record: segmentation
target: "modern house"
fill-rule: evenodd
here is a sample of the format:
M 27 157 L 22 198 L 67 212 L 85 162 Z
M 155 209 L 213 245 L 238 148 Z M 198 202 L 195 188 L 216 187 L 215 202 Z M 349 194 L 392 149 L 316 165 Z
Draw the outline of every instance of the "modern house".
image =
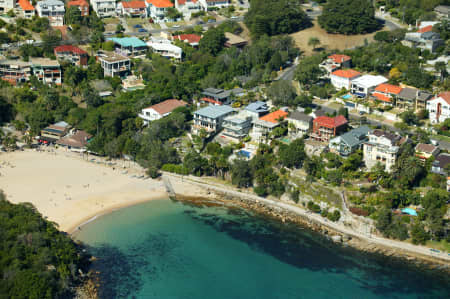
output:
M 444 121 L 450 117 L 450 91 L 446 91 L 439 94 L 431 100 L 427 101 L 426 108 L 429 113 L 429 117 L 432 124 L 440 123 Z
M 37 2 L 36 7 L 37 14 L 41 17 L 48 18 L 51 26 L 64 26 L 64 21 L 65 9 L 64 2 L 57 0 L 44 0 Z
M 172 45 L 170 41 L 166 39 L 160 39 L 152 37 L 151 37 L 150 41 L 147 42 L 147 44 L 153 51 L 154 52 L 159 54 L 164 57 L 171 58 L 173 58 L 177 60 L 181 60 L 183 51 L 180 47 L 173 45 Z
M 402 89 L 400 86 L 392 85 L 393 84 L 382 83 L 376 87 L 372 95 L 374 99 L 383 102 L 384 105 L 388 105 L 392 106 L 396 103 L 396 99 L 397 99 Z
M 330 77 L 331 81 L 331 83 L 337 90 L 341 90 L 343 88 L 350 90 L 351 84 L 352 81 L 359 77 L 360 77 L 361 73 L 351 69 L 346 69 L 348 70 L 337 70 L 332 72 Z
M 368 134 L 368 141 L 365 142 L 363 146 L 363 159 L 365 163 L 367 168 L 370 169 L 376 165 L 377 163 L 381 163 L 385 167 L 385 171 L 390 172 L 395 164 L 400 146 L 401 136 L 380 130 L 374 130 Z
M 97 54 L 97 59 L 100 63 L 104 71 L 104 76 L 114 77 L 115 76 L 124 77 L 130 73 L 131 66 L 131 62 L 129 58 L 121 55 L 114 52 L 109 52 L 103 51 Z
M 368 126 L 362 126 L 357 128 L 343 134 L 330 140 L 329 145 L 330 151 L 343 156 L 348 156 L 358 150 L 362 148 L 364 142 L 368 141 L 368 135 L 371 130 Z
M 446 153 L 442 153 L 438 155 L 433 162 L 432 165 L 431 171 L 434 173 L 443 175 L 447 176 L 448 174 L 448 166 L 450 163 L 450 154 Z
M 199 101 L 204 103 L 208 103 L 216 105 L 223 105 L 230 104 L 233 97 L 234 96 L 239 96 L 243 95 L 244 91 L 243 89 L 239 88 L 237 88 L 229 90 L 218 89 L 214 88 L 206 88 L 202 93 L 203 98 L 202 96 Z
M 116 54 L 117 53 L 124 56 L 131 57 L 142 55 L 146 54 L 147 48 L 147 44 L 138 38 L 136 37 L 127 37 L 119 38 L 113 37 L 111 38 L 107 38 L 108 41 L 112 41 L 114 44 Z
M 239 36 L 229 32 L 225 32 L 224 34 L 225 36 L 226 42 L 225 40 L 224 46 L 228 48 L 234 47 L 238 48 L 242 48 L 246 46 L 248 42 L 246 40 Z
M 244 111 L 240 111 L 242 112 L 236 115 L 231 115 L 225 118 L 223 122 L 223 127 L 222 136 L 229 138 L 236 142 L 238 142 L 242 139 L 247 136 L 252 126 L 252 117 L 247 115 Z
M 310 116 L 302 112 L 296 111 L 289 113 L 289 115 L 285 118 L 288 122 L 288 126 L 289 134 L 294 137 L 297 138 L 303 137 L 304 135 L 309 133 L 311 131 L 313 123 L 313 117 Z
M 178 11 L 182 13 L 184 18 L 186 19 L 190 19 L 191 18 L 191 14 L 194 13 L 198 12 L 202 10 L 202 6 L 200 4 L 199 0 L 175 0 L 175 7 Z
M 175 35 L 171 38 L 174 40 L 179 40 L 188 44 L 193 47 L 198 47 L 200 41 L 202 37 L 200 35 L 194 34 L 182 34 L 178 35 Z
M 348 123 L 347 119 L 341 115 L 335 116 L 337 117 L 319 116 L 313 120 L 313 128 L 311 136 L 315 140 L 328 143 L 330 139 L 338 135 L 346 130 Z
M 434 8 L 434 12 L 435 12 L 438 19 L 450 19 L 450 6 L 446 5 L 439 5 Z
M 363 76 L 357 78 L 351 81 L 351 93 L 361 98 L 365 98 L 367 96 L 379 85 L 387 82 L 389 80 L 388 79 L 382 76 L 367 75 L 363 75 Z
M 147 8 L 146 4 L 144 0 L 134 0 L 132 1 L 121 1 L 117 6 L 117 10 L 122 16 L 147 18 Z
M 245 112 L 255 120 L 263 116 L 269 112 L 269 108 L 266 102 L 258 101 L 251 103 L 246 107 L 244 109 Z
M 71 45 L 61 45 L 63 46 L 58 46 L 54 48 L 54 53 L 57 59 L 67 61 L 74 65 L 81 67 L 83 66 L 87 66 L 88 62 L 88 53 L 85 51 L 75 46 Z
M 80 130 L 71 130 L 71 132 L 57 141 L 56 140 L 56 144 L 67 148 L 71 150 L 72 151 L 81 152 L 85 152 L 87 149 L 88 142 L 92 139 L 92 135 L 84 131 Z
M 400 92 L 397 97 L 396 104 L 397 107 L 402 109 L 409 110 L 413 109 L 416 110 L 426 109 L 426 102 L 432 98 L 432 94 L 425 91 L 422 91 L 418 89 L 409 87 L 404 87 Z
M 445 40 L 441 39 L 439 33 L 429 31 L 425 32 L 414 32 L 406 33 L 404 39 L 401 43 L 406 46 L 413 48 L 419 48 L 423 50 L 428 50 L 433 53 L 439 47 L 445 45 Z
M 280 125 L 288 115 L 288 112 L 281 110 L 276 111 L 268 114 L 258 119 L 253 121 L 253 130 L 250 136 L 251 136 L 253 140 L 259 143 L 268 141 L 271 133 L 274 129 Z
M 2 80 L 7 81 L 14 85 L 25 82 L 29 81 L 30 77 L 31 77 L 32 73 L 31 63 L 19 60 L 12 60 L 2 59 L 0 62 L 0 76 Z
M 70 128 L 69 124 L 63 121 L 61 121 L 47 127 L 41 130 L 41 134 L 39 138 L 40 142 L 48 143 L 52 143 L 58 140 L 67 134 Z
M 116 1 L 114 0 L 90 0 L 92 7 L 92 8 L 96 13 L 98 17 L 103 18 L 108 17 L 112 17 L 116 16 Z
M 416 145 L 415 150 L 415 156 L 420 159 L 423 164 L 430 158 L 438 155 L 440 150 L 436 145 L 420 143 Z
M 221 106 L 215 106 L 211 105 L 198 110 L 194 112 L 194 123 L 192 127 L 192 133 L 197 134 L 203 129 L 209 134 L 213 134 L 217 133 L 222 129 L 222 125 L 225 118 L 235 112 L 234 109 L 229 106 L 225 105 Z
M 141 118 L 144 120 L 144 124 L 147 125 L 152 121 L 157 120 L 169 115 L 173 110 L 177 108 L 186 106 L 188 104 L 181 100 L 173 99 L 169 99 L 164 101 L 146 108 L 144 108 L 139 116 Z
M 18 0 L 17 2 L 19 10 L 19 15 L 24 18 L 26 19 L 30 19 L 34 17 L 35 13 L 35 7 L 27 0 Z
M 167 21 L 166 14 L 169 8 L 174 8 L 174 3 L 173 3 L 169 0 L 146 0 L 146 3 L 148 14 L 153 20 L 155 23 L 159 23 Z
M 332 74 L 331 73 L 339 69 L 344 68 L 342 69 L 347 69 L 351 67 L 351 57 L 346 55 L 340 54 L 334 54 L 329 56 L 328 55 L 327 59 L 322 62 L 319 66 L 321 68 L 325 70 L 327 74 L 327 78 L 328 77 Z
M 216 8 L 220 8 L 229 6 L 229 0 L 199 0 L 200 3 L 205 11 L 207 11 Z
M 69 1 L 67 4 L 68 8 L 72 7 L 73 6 L 78 7 L 78 8 L 80 11 L 82 17 L 89 16 L 89 2 L 86 0 L 72 0 L 74 1 Z

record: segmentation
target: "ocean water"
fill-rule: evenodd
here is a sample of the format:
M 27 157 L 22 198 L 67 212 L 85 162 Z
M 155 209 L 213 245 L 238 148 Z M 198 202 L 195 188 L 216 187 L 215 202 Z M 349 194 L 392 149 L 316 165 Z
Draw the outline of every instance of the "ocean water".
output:
M 168 200 L 159 200 L 123 209 L 104 216 L 84 226 L 76 237 L 87 244 L 91 253 L 99 258 L 92 267 L 99 272 L 102 283 L 100 294 L 102 298 L 197 298 L 220 299 L 243 298 L 285 298 L 450 298 L 449 280 L 442 273 L 421 269 L 399 260 L 372 254 L 365 254 L 350 248 L 337 245 L 317 233 L 288 224 L 284 224 L 238 209 L 230 209 L 222 207 L 201 207 Z

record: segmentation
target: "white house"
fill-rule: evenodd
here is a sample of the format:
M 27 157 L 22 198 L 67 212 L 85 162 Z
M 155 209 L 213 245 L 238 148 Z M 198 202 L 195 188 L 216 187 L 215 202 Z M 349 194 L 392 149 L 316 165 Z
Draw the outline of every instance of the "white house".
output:
M 374 88 L 383 83 L 387 83 L 388 79 L 382 76 L 367 75 L 363 75 L 363 76 L 357 78 L 351 82 L 351 93 L 359 97 L 364 98 L 371 93 L 374 89 Z
M 385 171 L 390 172 L 395 164 L 400 147 L 399 147 L 402 139 L 401 136 L 380 130 L 374 130 L 368 134 L 368 141 L 365 142 L 363 146 L 363 158 L 367 168 L 371 169 L 373 167 L 378 163 L 385 166 Z
M 164 57 L 173 58 L 179 60 L 183 59 L 182 58 L 182 50 L 179 46 L 172 45 L 170 41 L 166 39 L 160 39 L 152 37 L 151 37 L 150 41 L 147 42 L 147 45 L 155 52 L 159 54 Z
M 97 16 L 102 18 L 105 17 L 112 17 L 116 16 L 116 4 L 115 0 L 90 0 L 90 2 L 94 11 L 96 12 Z
M 205 11 L 206 11 L 212 8 L 220 8 L 229 6 L 229 0 L 199 0 L 200 3 Z
M 313 117 L 309 116 L 302 112 L 296 111 L 289 113 L 289 115 L 285 118 L 288 122 L 289 133 L 293 136 L 299 138 L 308 133 L 311 131 L 313 122 Z
M 0 11 L 1 13 L 5 13 L 12 9 L 14 9 L 16 6 L 16 1 L 14 0 L 0 0 Z
M 429 113 L 430 123 L 435 124 L 440 123 L 444 121 L 448 118 L 450 118 L 450 91 L 440 93 L 437 97 L 435 97 L 426 102 L 426 108 Z
M 199 0 L 175 0 L 175 8 L 182 13 L 184 18 L 186 19 L 190 19 L 192 13 L 194 13 L 198 12 L 202 10 L 202 7 Z
M 349 90 L 351 86 L 351 82 L 355 79 L 359 77 L 360 77 L 360 73 L 356 71 L 351 69 L 346 69 L 348 70 L 337 70 L 331 73 L 330 80 L 331 78 L 331 83 L 337 90 L 341 90 L 343 88 Z
M 152 18 L 155 23 L 159 23 L 167 21 L 166 14 L 169 8 L 173 8 L 174 4 L 169 0 L 146 0 L 147 9 L 148 11 L 148 15 Z
M 48 18 L 51 26 L 62 26 L 64 25 L 64 21 L 65 9 L 64 2 L 57 0 L 46 0 L 38 2 L 37 2 L 36 6 L 36 10 L 39 16 L 41 17 Z
M 170 99 L 146 108 L 142 109 L 142 111 L 140 115 L 139 113 L 139 117 L 143 119 L 145 125 L 152 121 L 157 120 L 169 115 L 173 110 L 179 107 L 185 106 L 188 104 L 187 103 L 181 100 L 174 99 Z
M 139 17 L 143 18 L 147 17 L 147 10 L 145 1 L 141 0 L 135 0 L 131 1 L 124 1 L 120 2 L 117 6 L 117 12 L 123 16 L 134 17 Z

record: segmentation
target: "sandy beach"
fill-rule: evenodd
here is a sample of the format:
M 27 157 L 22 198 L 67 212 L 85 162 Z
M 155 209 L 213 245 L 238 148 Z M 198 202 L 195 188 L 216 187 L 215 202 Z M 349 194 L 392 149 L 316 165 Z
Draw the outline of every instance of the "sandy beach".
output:
M 60 229 L 70 233 L 77 229 L 79 225 L 88 221 L 94 217 L 128 206 L 155 199 L 164 199 L 168 197 L 162 180 L 153 180 L 149 178 L 144 178 L 144 172 L 140 167 L 127 162 L 119 161 L 109 165 L 99 157 L 89 157 L 89 160 L 79 154 L 70 152 L 63 149 L 55 150 L 50 148 L 46 151 L 27 150 L 0 154 L 0 189 L 4 191 L 8 200 L 14 203 L 29 202 L 33 204 L 42 215 L 57 223 Z M 202 194 L 200 188 L 186 184 L 183 188 L 188 195 Z

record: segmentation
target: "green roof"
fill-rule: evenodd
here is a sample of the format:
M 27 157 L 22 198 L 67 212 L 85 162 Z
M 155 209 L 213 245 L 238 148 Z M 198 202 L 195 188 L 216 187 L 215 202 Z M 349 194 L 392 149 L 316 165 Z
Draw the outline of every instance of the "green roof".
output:
M 123 47 L 131 47 L 135 48 L 140 47 L 145 47 L 147 46 L 145 42 L 136 37 L 127 37 L 121 38 L 111 37 L 113 38 L 108 38 L 106 39 L 114 42 L 122 46 Z

